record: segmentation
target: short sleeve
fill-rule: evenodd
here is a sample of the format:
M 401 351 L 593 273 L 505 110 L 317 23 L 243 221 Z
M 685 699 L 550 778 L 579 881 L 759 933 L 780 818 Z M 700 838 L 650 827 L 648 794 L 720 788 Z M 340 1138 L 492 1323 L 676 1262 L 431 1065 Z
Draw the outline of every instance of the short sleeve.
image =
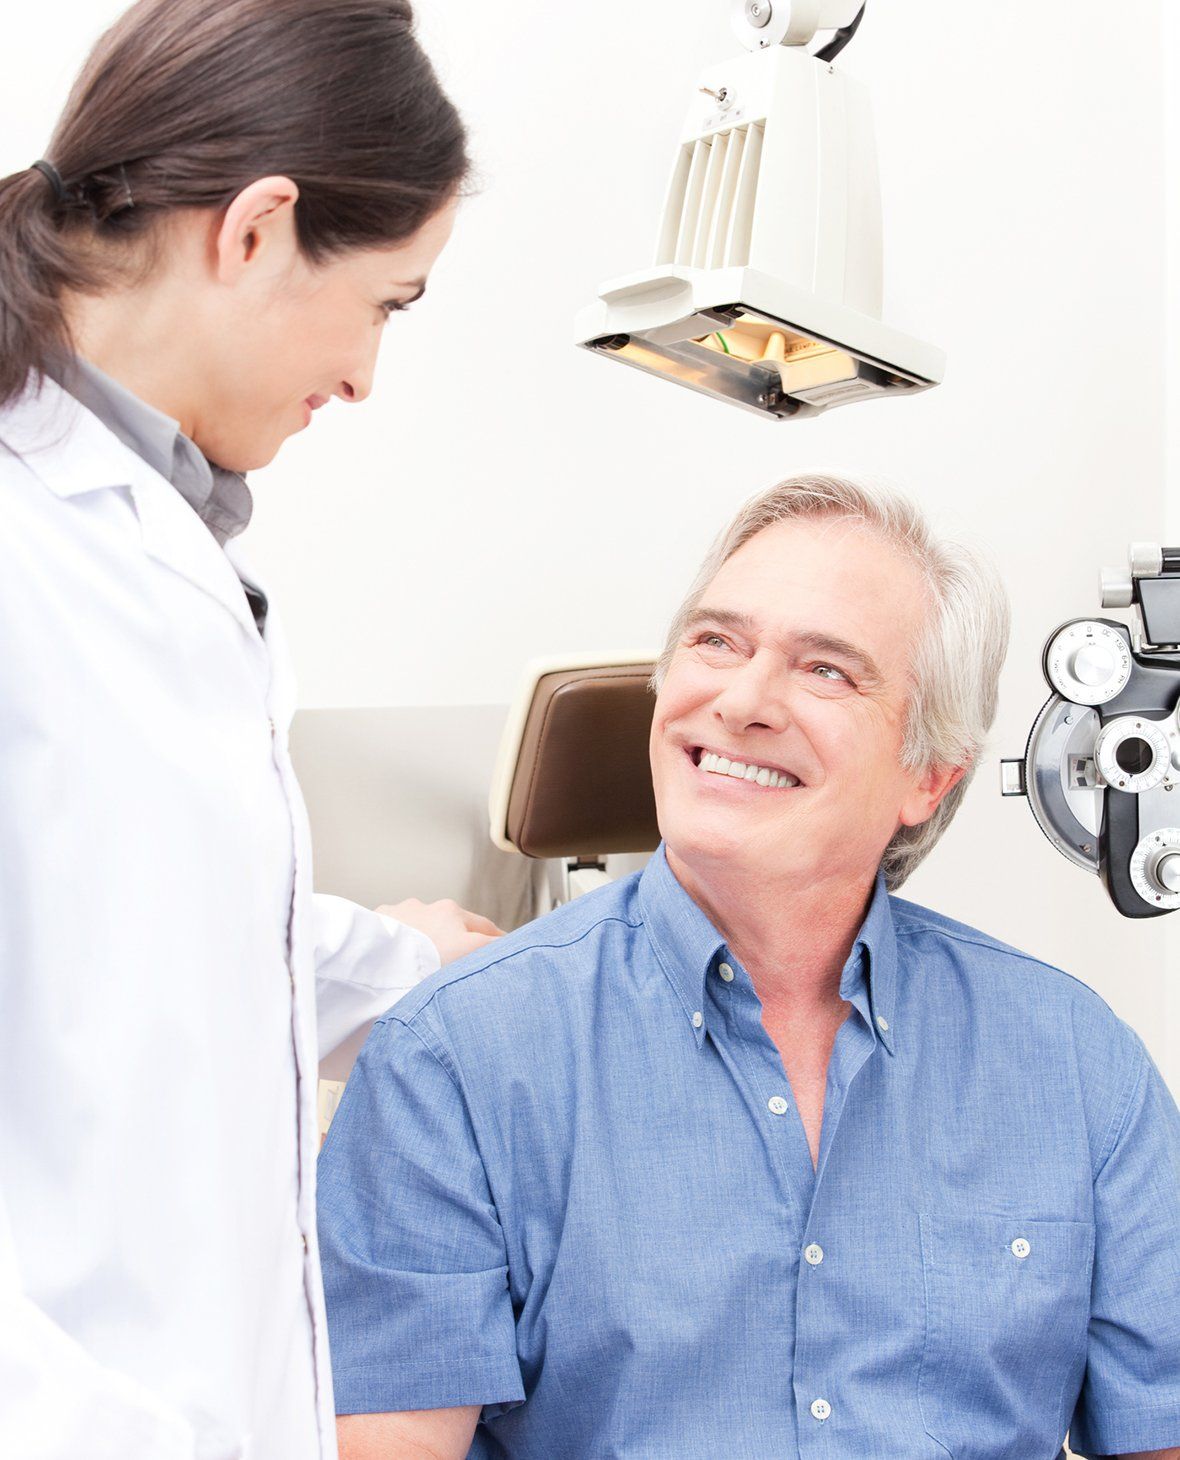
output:
M 505 1243 L 464 1099 L 450 1071 L 414 1028 L 393 1017 L 377 1024 L 355 1065 L 321 1155 L 319 1171 L 319 1227 L 337 1413 L 383 1413 L 478 1404 L 505 1407 L 524 1400 L 508 1281 Z
M 1070 1446 L 1076 1454 L 1089 1457 L 1119 1455 L 1180 1445 L 1180 1112 L 1157 1070 L 1136 1037 L 1136 1060 L 1131 1067 L 1122 1119 L 1115 1121 L 1109 1154 L 1100 1165 L 1094 1187 L 1096 1243 L 1086 1372 L 1070 1432 Z

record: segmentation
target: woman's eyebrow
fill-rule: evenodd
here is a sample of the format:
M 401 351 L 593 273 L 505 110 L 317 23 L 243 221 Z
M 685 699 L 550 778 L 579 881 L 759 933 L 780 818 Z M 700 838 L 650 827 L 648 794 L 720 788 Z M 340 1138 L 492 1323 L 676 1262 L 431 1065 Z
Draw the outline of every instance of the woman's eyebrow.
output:
M 388 301 L 392 303 L 396 302 L 404 305 L 409 305 L 418 300 L 424 295 L 426 287 L 426 279 L 422 278 L 404 283 L 394 283 L 393 288 L 399 288 L 416 289 L 416 292 L 407 298 Z

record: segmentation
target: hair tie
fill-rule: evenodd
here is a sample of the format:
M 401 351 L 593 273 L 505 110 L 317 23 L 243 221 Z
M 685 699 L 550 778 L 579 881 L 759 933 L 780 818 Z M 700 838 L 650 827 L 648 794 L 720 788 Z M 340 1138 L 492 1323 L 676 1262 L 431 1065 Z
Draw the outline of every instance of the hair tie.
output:
M 67 192 L 60 174 L 52 164 L 41 158 L 30 165 L 30 170 L 37 170 L 46 178 L 54 189 L 55 200 L 59 205 L 67 201 Z

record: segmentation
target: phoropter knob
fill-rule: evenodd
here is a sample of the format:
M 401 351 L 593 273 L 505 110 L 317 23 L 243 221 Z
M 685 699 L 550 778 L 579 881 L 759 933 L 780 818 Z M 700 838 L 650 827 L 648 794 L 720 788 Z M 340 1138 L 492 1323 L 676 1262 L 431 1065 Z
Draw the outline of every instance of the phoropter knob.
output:
M 1132 884 L 1144 901 L 1161 910 L 1174 910 L 1180 907 L 1180 827 L 1166 827 L 1147 834 L 1140 840 L 1130 860 L 1129 871 Z
M 1162 891 L 1169 893 L 1180 893 L 1180 851 L 1169 850 L 1160 856 L 1151 869 L 1149 875 Z

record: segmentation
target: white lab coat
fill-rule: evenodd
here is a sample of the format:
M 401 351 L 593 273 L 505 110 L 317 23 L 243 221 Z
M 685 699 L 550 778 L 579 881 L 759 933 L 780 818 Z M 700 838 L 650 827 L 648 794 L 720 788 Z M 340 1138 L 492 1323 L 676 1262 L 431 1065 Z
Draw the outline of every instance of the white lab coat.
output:
M 438 964 L 425 936 L 339 899 L 313 896 L 307 821 L 286 746 L 294 692 L 273 609 L 261 639 L 231 561 L 177 491 L 51 381 L 0 411 L 0 1457 L 22 1460 L 322 1460 L 335 1454 L 332 1399 L 314 1221 L 318 1001 L 319 1054 L 345 1039 Z

